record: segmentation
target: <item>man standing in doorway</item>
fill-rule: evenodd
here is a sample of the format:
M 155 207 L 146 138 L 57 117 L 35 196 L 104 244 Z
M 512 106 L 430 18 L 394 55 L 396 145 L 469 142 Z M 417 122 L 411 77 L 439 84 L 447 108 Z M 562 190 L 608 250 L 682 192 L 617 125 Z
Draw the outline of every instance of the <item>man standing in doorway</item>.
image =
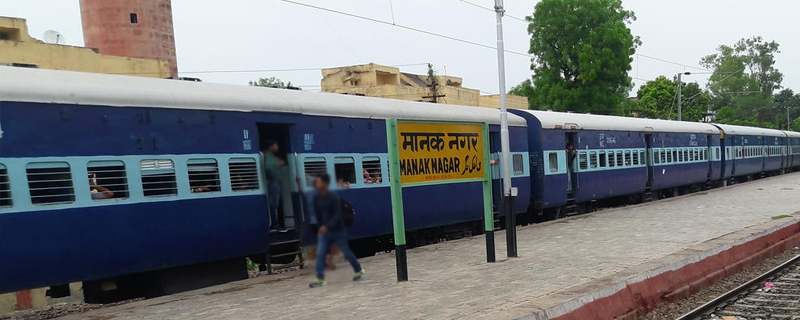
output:
M 264 152 L 264 162 L 265 174 L 267 181 L 267 189 L 268 203 L 270 215 L 270 230 L 273 231 L 284 232 L 287 230 L 280 224 L 278 213 L 278 208 L 280 204 L 281 192 L 281 186 L 279 168 L 287 164 L 284 160 L 280 159 L 277 155 L 279 148 L 277 141 L 271 139 L 266 141 L 266 149 Z
M 317 193 L 314 197 L 313 203 L 314 211 L 317 217 L 317 221 L 319 225 L 316 264 L 316 268 L 317 278 L 308 285 L 311 287 L 319 287 L 326 284 L 324 273 L 326 266 L 326 256 L 331 244 L 336 244 L 351 265 L 355 273 L 352 281 L 357 281 L 362 278 L 364 271 L 353 253 L 350 249 L 348 243 L 348 238 L 342 213 L 342 200 L 335 194 L 329 190 L 331 179 L 329 175 L 323 173 L 316 177 L 315 182 L 315 186 Z

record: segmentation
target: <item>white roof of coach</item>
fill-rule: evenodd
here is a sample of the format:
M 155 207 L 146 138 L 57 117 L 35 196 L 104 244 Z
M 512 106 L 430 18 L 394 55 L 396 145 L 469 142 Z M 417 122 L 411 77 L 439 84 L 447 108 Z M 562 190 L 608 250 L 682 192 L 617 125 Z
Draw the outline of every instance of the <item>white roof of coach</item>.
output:
M 793 138 L 800 138 L 800 132 L 788 131 L 782 131 L 787 134 L 788 137 Z
M 714 124 L 723 130 L 725 134 L 744 135 L 763 136 L 767 136 L 786 137 L 786 135 L 783 131 L 771 129 L 752 127 L 735 125 L 719 124 Z
M 542 124 L 542 128 L 547 129 L 561 128 L 566 129 L 570 129 L 574 127 L 575 129 L 594 130 L 652 132 L 666 132 L 699 133 L 715 134 L 719 132 L 719 129 L 710 124 L 694 122 L 689 122 L 625 117 L 600 115 L 533 110 L 524 110 L 535 116 Z
M 339 94 L 307 92 L 292 90 L 206 83 L 127 76 L 85 73 L 0 66 L 0 100 L 13 101 L 130 107 L 161 107 L 191 109 L 237 111 L 245 112 L 256 111 L 266 111 L 358 118 L 427 120 L 499 123 L 500 115 L 498 109 L 479 107 L 449 105 L 355 96 Z M 509 126 L 526 126 L 525 120 L 515 115 L 509 115 Z

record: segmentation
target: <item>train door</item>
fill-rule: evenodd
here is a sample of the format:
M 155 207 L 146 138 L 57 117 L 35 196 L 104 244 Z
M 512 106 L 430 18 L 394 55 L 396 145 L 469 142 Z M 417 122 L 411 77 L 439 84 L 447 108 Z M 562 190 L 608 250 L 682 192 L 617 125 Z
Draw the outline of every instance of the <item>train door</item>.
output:
M 577 163 L 577 158 L 578 140 L 576 132 L 565 132 L 565 138 L 567 147 L 572 146 L 572 150 L 567 153 L 567 160 L 566 158 L 568 173 L 568 187 L 567 191 L 571 198 L 574 198 L 573 194 L 577 191 L 579 184 L 578 178 Z
M 646 187 L 651 188 L 653 183 L 654 177 L 654 168 L 652 147 L 652 143 L 653 139 L 652 134 L 645 134 L 646 155 L 647 175 L 647 182 Z
M 496 165 L 492 165 L 491 167 L 493 203 L 495 208 L 500 208 L 500 202 L 502 198 L 502 166 L 498 164 Z M 501 142 L 500 131 L 490 132 L 489 137 L 491 160 L 499 160 L 501 153 Z
M 731 176 L 735 176 L 736 172 L 736 168 L 737 158 L 741 156 L 740 152 L 741 151 L 737 150 L 737 145 L 735 141 L 735 136 L 731 135 L 729 140 L 730 144 L 730 162 L 729 162 L 731 166 Z
M 279 226 L 287 230 L 291 231 L 296 229 L 299 222 L 294 213 L 293 199 L 292 195 L 294 176 L 292 168 L 295 168 L 293 161 L 297 161 L 291 156 L 290 133 L 290 125 L 285 124 L 263 123 L 258 123 L 259 147 L 263 159 L 268 156 L 270 145 L 277 143 L 277 150 L 274 154 L 275 160 L 275 165 L 274 169 L 267 170 L 266 165 L 267 160 L 261 162 L 262 170 L 265 174 L 266 182 L 266 186 L 265 190 L 270 214 L 273 210 L 277 210 L 277 222 L 271 221 L 274 217 L 270 217 L 271 225 L 273 227 Z

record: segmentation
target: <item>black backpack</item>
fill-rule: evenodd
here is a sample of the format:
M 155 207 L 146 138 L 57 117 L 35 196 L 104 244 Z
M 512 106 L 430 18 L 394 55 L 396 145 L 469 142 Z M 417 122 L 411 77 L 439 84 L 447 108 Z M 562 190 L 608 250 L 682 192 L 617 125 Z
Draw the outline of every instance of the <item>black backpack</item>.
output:
M 355 210 L 353 204 L 347 200 L 341 197 L 341 210 L 342 216 L 345 226 L 349 227 L 353 226 L 355 217 Z

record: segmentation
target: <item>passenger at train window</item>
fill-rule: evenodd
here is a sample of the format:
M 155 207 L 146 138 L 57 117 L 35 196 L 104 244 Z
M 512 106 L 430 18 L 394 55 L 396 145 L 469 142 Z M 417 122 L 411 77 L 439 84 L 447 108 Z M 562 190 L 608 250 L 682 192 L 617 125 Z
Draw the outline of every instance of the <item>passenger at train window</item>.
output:
M 377 171 L 373 171 L 371 175 L 373 183 L 382 183 L 382 178 L 380 172 L 376 170 Z
M 97 176 L 93 173 L 89 178 L 91 197 L 93 200 L 108 199 L 114 197 L 114 193 L 109 189 L 105 187 L 98 185 L 97 180 Z
M 281 167 L 286 165 L 286 162 L 279 158 L 277 155 L 279 148 L 277 141 L 271 139 L 266 141 L 266 150 L 264 150 L 264 163 L 265 173 L 267 180 L 267 190 L 268 200 L 271 222 L 270 229 L 282 232 L 286 230 L 280 223 L 278 215 L 278 210 L 280 203 L 281 188 L 279 170 Z
M 568 168 L 569 168 L 571 172 L 574 166 L 574 162 L 578 154 L 577 149 L 576 151 L 572 143 L 567 143 L 565 148 L 565 152 L 567 156 L 567 160 Z

